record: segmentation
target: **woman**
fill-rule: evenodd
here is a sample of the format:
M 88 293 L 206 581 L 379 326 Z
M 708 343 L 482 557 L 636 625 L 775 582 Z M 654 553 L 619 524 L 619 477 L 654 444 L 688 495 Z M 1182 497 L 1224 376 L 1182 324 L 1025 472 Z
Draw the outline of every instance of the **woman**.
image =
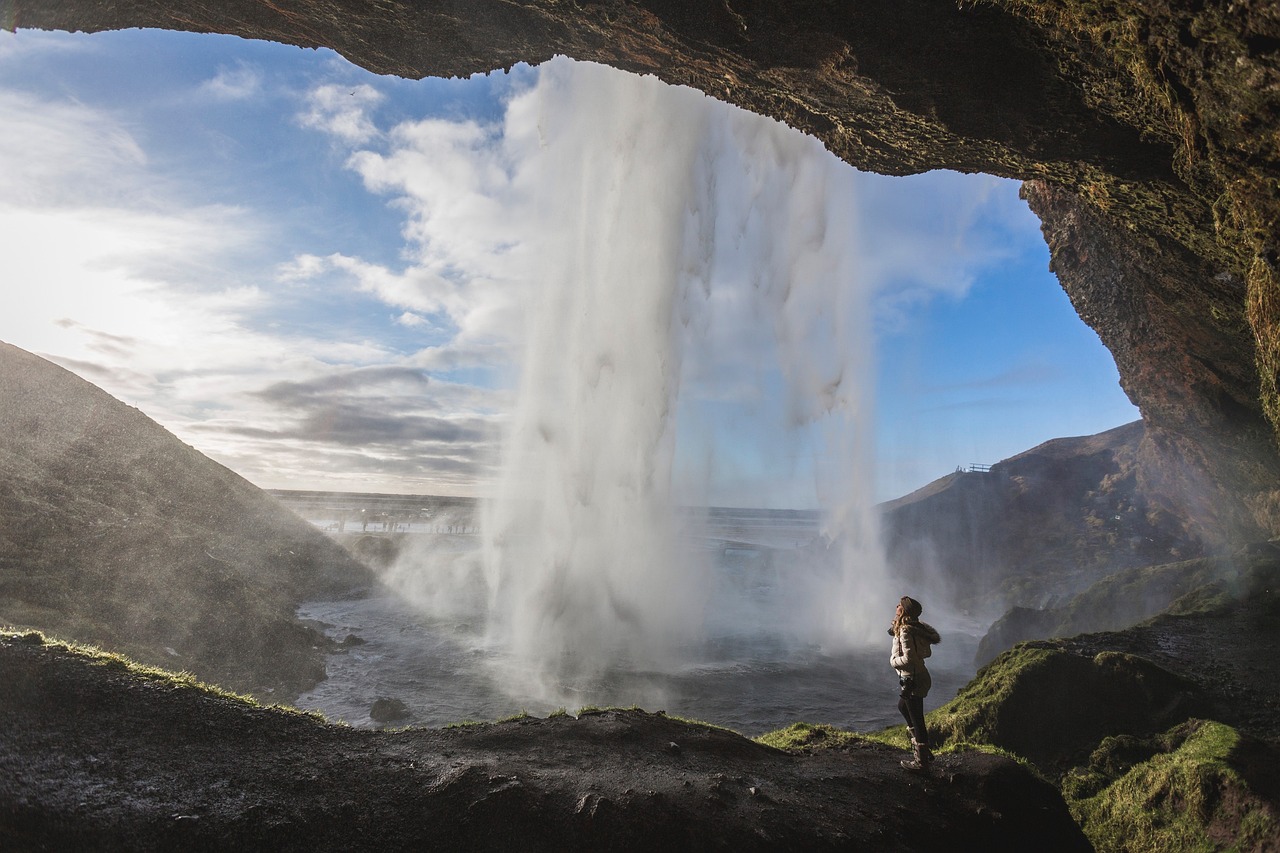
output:
M 922 604 L 905 595 L 899 602 L 889 632 L 893 638 L 890 664 L 898 672 L 900 687 L 899 709 L 907 723 L 915 757 L 901 762 L 904 768 L 927 771 L 932 760 L 922 702 L 931 687 L 931 678 L 923 660 L 931 655 L 931 646 L 940 642 L 940 636 L 934 628 L 918 620 L 922 610 Z

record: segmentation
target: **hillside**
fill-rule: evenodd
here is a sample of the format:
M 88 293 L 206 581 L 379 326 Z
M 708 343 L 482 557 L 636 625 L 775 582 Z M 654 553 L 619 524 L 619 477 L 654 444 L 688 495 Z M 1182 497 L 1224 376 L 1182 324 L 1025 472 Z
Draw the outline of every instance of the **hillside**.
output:
M 1166 510 L 1166 498 L 1145 487 L 1154 463 L 1146 454 L 1145 425 L 1139 421 L 1093 436 L 1055 439 L 993 465 L 989 472 L 955 472 L 911 494 L 882 505 L 884 540 L 891 566 L 908 582 L 928 582 L 946 589 L 957 606 L 994 619 L 1010 606 L 1039 607 L 1066 599 L 1118 570 L 1191 558 L 1203 553 L 1202 544 L 1178 516 Z
M 52 634 L 125 652 L 139 661 L 191 671 L 204 680 L 267 696 L 289 698 L 324 677 L 323 638 L 294 619 L 296 604 L 307 597 L 345 595 L 374 582 L 370 573 L 340 548 L 246 480 L 197 452 L 141 413 L 55 364 L 0 342 L 0 623 L 37 627 Z

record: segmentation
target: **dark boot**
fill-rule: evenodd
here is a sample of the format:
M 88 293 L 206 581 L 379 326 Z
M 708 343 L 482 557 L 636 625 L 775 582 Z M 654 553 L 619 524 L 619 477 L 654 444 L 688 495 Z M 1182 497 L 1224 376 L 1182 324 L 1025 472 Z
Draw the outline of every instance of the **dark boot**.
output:
M 919 742 L 915 745 L 916 752 L 915 753 L 916 760 L 920 762 L 924 771 L 928 772 L 931 767 L 933 758 L 928 741 L 926 740 Z
M 927 742 L 922 743 L 912 736 L 911 741 L 913 752 L 913 758 L 900 761 L 901 766 L 906 769 L 928 773 L 932 762 L 932 755 Z

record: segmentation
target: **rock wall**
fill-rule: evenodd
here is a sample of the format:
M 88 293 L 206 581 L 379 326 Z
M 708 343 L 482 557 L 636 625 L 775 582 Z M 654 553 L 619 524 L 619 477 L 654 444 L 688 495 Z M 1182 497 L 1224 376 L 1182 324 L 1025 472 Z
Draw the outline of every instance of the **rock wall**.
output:
M 152 27 L 232 34 L 310 47 L 328 46 L 371 71 L 408 77 L 466 75 L 564 54 L 687 85 L 818 136 L 837 156 L 860 168 L 894 175 L 944 168 L 1031 180 L 1026 196 L 1044 220 L 1055 268 L 1077 308 L 1115 354 L 1124 386 L 1152 427 L 1148 451 L 1186 469 L 1171 499 L 1187 514 L 1212 505 L 1204 535 L 1224 542 L 1280 534 L 1276 432 L 1280 425 L 1280 250 L 1280 12 L 1273 0 L 1118 0 L 1105 4 L 1041 0 L 584 0 L 299 0 L 285 4 L 238 0 L 203 5 L 164 0 L 0 0 L 0 19 L 19 27 L 83 30 Z

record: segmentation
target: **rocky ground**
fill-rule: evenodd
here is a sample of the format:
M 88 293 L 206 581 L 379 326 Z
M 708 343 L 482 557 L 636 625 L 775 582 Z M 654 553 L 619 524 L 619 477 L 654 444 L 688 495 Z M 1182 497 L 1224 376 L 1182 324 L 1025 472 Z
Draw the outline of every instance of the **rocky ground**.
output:
M 39 634 L 10 632 L 0 638 L 0 846 L 2 850 L 239 849 L 371 850 L 428 847 L 454 850 L 701 849 L 988 850 L 1091 849 L 1055 786 L 1014 761 L 984 752 L 943 753 L 929 778 L 899 768 L 904 751 L 869 738 L 799 738 L 810 746 L 786 753 L 719 728 L 637 710 L 610 710 L 437 729 L 357 730 L 292 710 L 265 708 L 166 673 L 139 669 L 115 657 L 46 641 Z M 1162 616 L 1131 629 L 1021 645 L 1091 658 L 1104 652 L 1124 652 L 1154 662 L 1189 684 L 1177 692 L 1193 716 L 1218 720 L 1240 730 L 1242 741 L 1227 759 L 1228 784 L 1212 803 L 1204 835 L 1239 849 L 1270 850 L 1280 843 L 1274 818 L 1249 831 L 1241 820 L 1219 826 L 1237 799 L 1257 815 L 1280 815 L 1280 658 L 1267 652 L 1280 642 L 1280 590 L 1268 559 L 1235 590 L 1206 589 Z M 1013 732 L 1023 700 L 1013 690 L 997 717 Z M 1184 718 L 1173 706 L 1150 709 L 1154 733 Z M 1063 686 L 1086 718 L 1089 702 L 1122 701 Z M 1182 788 L 1161 793 L 1161 808 L 1178 814 Z M 1055 734 L 1042 711 L 1036 713 L 1044 738 Z
M 638 710 L 615 710 L 433 730 L 369 731 L 328 724 L 314 716 L 256 706 L 163 676 L 140 674 L 117 659 L 94 657 L 43 642 L 39 635 L 0 635 L 0 847 L 7 850 L 288 849 L 323 850 L 441 849 L 776 850 L 1086 850 L 1090 848 L 1055 789 L 1009 759 L 978 752 L 942 756 L 929 778 L 899 768 L 903 750 L 863 741 L 807 754 L 778 751 L 730 732 Z

